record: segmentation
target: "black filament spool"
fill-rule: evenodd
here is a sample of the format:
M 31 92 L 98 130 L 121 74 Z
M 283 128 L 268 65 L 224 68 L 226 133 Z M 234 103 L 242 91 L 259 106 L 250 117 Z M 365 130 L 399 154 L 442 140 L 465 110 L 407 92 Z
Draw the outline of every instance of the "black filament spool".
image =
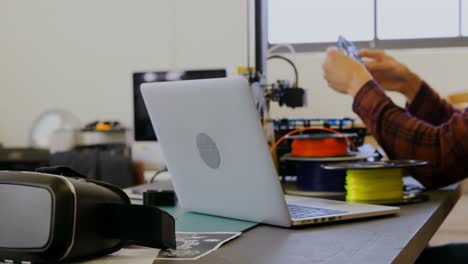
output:
M 302 191 L 325 192 L 345 192 L 346 171 L 340 171 L 326 170 L 320 167 L 324 163 L 320 161 L 296 161 L 296 165 L 297 179 L 296 188 Z

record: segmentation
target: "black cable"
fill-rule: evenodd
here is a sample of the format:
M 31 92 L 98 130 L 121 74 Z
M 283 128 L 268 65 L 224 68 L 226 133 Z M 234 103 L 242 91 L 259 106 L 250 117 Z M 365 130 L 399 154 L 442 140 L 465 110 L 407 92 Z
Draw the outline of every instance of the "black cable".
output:
M 295 78 L 295 82 L 293 86 L 293 87 L 297 88 L 299 83 L 297 82 L 299 81 L 298 72 L 296 65 L 289 59 L 283 56 L 279 55 L 272 55 L 267 58 L 267 60 L 275 59 L 279 59 L 285 61 L 292 66 L 293 70 L 294 70 Z
M 167 172 L 168 171 L 166 167 L 165 169 L 162 169 L 155 172 L 155 173 L 150 180 L 149 184 L 150 183 L 153 183 L 156 177 L 163 172 Z

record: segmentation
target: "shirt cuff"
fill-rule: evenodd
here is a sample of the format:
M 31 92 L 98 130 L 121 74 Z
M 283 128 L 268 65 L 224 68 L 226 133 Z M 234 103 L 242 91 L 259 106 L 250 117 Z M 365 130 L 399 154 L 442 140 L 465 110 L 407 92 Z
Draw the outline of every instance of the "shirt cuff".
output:
M 371 117 L 374 109 L 380 103 L 381 99 L 386 97 L 385 93 L 379 85 L 373 80 L 371 80 L 363 85 L 363 87 L 359 90 L 354 99 L 353 104 L 353 111 L 357 114 L 363 119 Z
M 428 103 L 432 104 L 432 102 L 428 102 L 428 97 L 433 99 L 433 95 L 431 98 L 430 94 L 433 93 L 433 92 L 429 86 L 426 82 L 422 82 L 421 86 L 418 92 L 411 103 L 406 103 L 406 110 L 414 116 L 418 116 L 420 114 L 424 114 L 417 112 L 424 109 L 423 105 Z

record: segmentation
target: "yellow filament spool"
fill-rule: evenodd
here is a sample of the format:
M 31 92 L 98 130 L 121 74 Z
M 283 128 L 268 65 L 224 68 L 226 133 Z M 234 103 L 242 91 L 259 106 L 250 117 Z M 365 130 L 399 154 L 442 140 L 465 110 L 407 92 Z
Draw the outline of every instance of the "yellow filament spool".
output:
M 346 186 L 347 193 L 346 200 L 353 202 L 369 202 L 390 201 L 399 201 L 403 200 L 403 168 L 389 168 L 387 169 L 347 169 Z

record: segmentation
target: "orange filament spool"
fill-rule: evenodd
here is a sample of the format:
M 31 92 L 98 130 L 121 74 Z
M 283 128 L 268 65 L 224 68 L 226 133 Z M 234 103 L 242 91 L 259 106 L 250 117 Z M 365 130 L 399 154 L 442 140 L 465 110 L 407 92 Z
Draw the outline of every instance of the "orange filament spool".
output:
M 308 127 L 309 128 L 296 129 L 286 134 L 276 141 L 274 145 L 270 148 L 270 152 L 274 152 L 278 145 L 287 138 L 292 138 L 291 136 L 300 132 L 314 130 L 325 131 L 334 133 L 326 136 L 322 135 L 315 138 L 311 135 L 304 135 L 296 136 L 292 144 L 292 156 L 309 157 L 317 157 L 340 156 L 346 156 L 349 152 L 349 144 L 353 144 L 352 143 L 347 136 L 335 130 L 326 128 L 322 128 Z
M 342 137 L 341 138 L 335 137 L 330 137 L 328 138 L 294 139 L 291 146 L 292 148 L 292 155 L 300 157 L 320 157 L 339 156 L 343 156 L 348 155 L 349 151 L 349 146 L 346 138 Z

